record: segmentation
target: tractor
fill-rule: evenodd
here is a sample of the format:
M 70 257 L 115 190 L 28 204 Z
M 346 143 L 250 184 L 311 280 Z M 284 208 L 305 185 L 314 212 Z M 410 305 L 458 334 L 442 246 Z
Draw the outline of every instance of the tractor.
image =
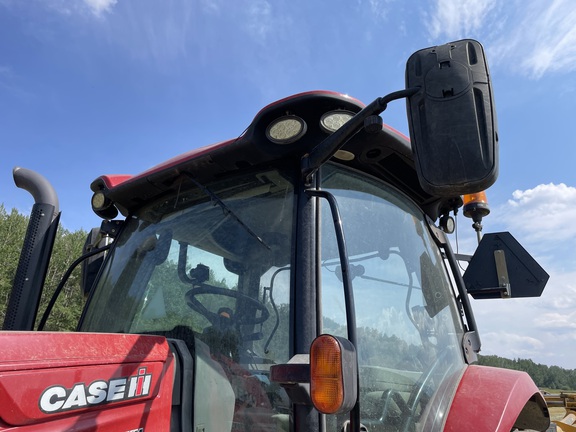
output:
M 30 192 L 35 201 L 0 340 L 0 431 L 58 431 L 322 432 L 512 431 L 548 429 L 550 419 L 544 398 L 526 373 L 475 365 L 481 343 L 470 300 L 540 296 L 549 277 L 509 233 L 484 233 L 473 256 L 454 253 L 449 240 L 458 210 L 472 217 L 479 233 L 488 206 L 473 198 L 493 184 L 498 176 L 498 133 L 490 75 L 481 43 L 468 39 L 417 51 L 406 62 L 406 87 L 365 105 L 348 95 L 316 90 L 288 97 L 263 107 L 240 137 L 187 152 L 136 175 L 102 175 L 92 182 L 92 208 L 103 223 L 89 233 L 83 255 L 73 264 L 82 266 L 82 288 L 87 299 L 75 332 L 43 332 L 50 305 L 35 330 L 39 301 L 60 213 L 56 192 L 42 175 L 19 167 L 14 173 L 16 185 Z M 410 139 L 383 123 L 381 115 L 390 103 L 406 99 Z

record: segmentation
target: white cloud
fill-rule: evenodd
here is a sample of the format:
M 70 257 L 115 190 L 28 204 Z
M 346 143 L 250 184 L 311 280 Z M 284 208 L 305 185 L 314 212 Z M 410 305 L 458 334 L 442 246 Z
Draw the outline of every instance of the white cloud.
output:
M 274 28 L 271 21 L 272 13 L 272 8 L 269 2 L 265 0 L 257 0 L 250 3 L 248 10 L 248 16 L 246 22 L 246 26 L 249 33 L 257 42 L 265 42 L 268 35 Z
M 470 35 L 478 32 L 484 28 L 487 24 L 488 18 L 496 8 L 498 4 L 498 0 L 437 0 L 434 5 L 427 19 L 427 25 L 429 33 L 432 39 L 436 39 L 446 37 L 449 39 L 458 39 L 470 37 Z
M 532 1 L 519 10 L 523 12 L 521 18 L 514 27 L 514 31 L 507 35 L 503 35 L 499 50 L 517 64 L 518 70 L 526 70 L 534 78 L 539 78 L 550 72 L 568 72 L 576 70 L 576 4 L 571 0 L 554 0 L 550 2 Z
M 372 16 L 379 20 L 386 20 L 387 16 L 388 16 L 389 10 L 388 4 L 391 3 L 391 0 L 368 0 L 370 8 L 370 12 Z
M 565 184 L 539 184 L 531 189 L 513 191 L 511 198 L 504 204 L 492 209 L 489 223 L 490 231 L 510 231 L 527 250 L 531 253 L 551 276 L 540 298 L 525 298 L 506 300 L 472 300 L 482 342 L 483 354 L 495 354 L 509 358 L 530 358 L 537 362 L 569 368 L 575 368 L 570 348 L 576 340 L 576 254 L 574 247 L 576 240 L 576 188 Z
M 223 0 L 201 0 L 200 2 L 203 12 L 216 15 L 220 13 L 221 13 L 222 8 L 226 6 L 223 4 Z
M 528 241 L 541 245 L 545 242 L 557 248 L 558 243 L 573 242 L 576 238 L 576 192 L 576 187 L 571 187 L 564 184 L 555 184 L 551 183 L 539 185 L 531 189 L 514 191 L 505 208 L 498 209 L 500 222 L 506 225 L 513 232 L 523 233 Z
M 572 312 L 576 307 L 576 290 L 568 290 L 559 283 L 552 274 L 549 284 L 540 298 L 527 299 L 491 300 L 472 300 L 474 310 L 482 344 L 481 354 L 488 355 L 494 354 L 506 358 L 517 358 L 532 359 L 537 362 L 569 368 L 575 368 L 570 348 L 576 340 L 576 329 L 573 322 L 576 317 Z M 557 304 L 565 299 L 566 303 L 561 310 L 557 308 Z M 562 293 L 566 294 L 563 298 Z
M 490 333 L 481 334 L 482 348 L 481 354 L 489 355 L 493 354 L 508 358 L 534 358 L 542 351 L 545 346 L 543 342 L 536 338 L 506 331 L 495 331 Z
M 37 3 L 39 3 L 50 10 L 66 16 L 72 17 L 76 16 L 89 15 L 100 17 L 105 13 L 110 13 L 113 7 L 117 4 L 117 0 L 83 0 L 79 1 L 75 0 L 37 0 Z M 11 2 L 5 2 L 9 5 Z
M 518 1 L 502 0 L 436 0 L 431 9 L 425 16 L 425 24 L 432 40 L 445 39 L 476 38 L 484 42 L 490 52 L 490 65 L 506 65 L 511 71 L 537 79 L 549 73 L 568 73 L 576 70 L 576 3 L 572 0 L 555 0 L 544 2 L 537 0 Z
M 575 368 L 571 348 L 576 340 L 576 286 L 574 282 L 575 271 L 571 275 L 552 272 L 547 286 L 540 298 L 514 300 L 510 307 L 497 318 L 498 323 L 484 323 L 492 328 L 499 326 L 506 329 L 513 328 L 515 333 L 527 335 L 542 342 L 542 348 L 529 357 L 548 364 L 553 364 L 568 368 Z M 491 339 L 490 343 L 498 343 Z M 507 347 L 499 347 L 503 350 Z M 502 302 L 505 306 L 507 302 Z
M 99 16 L 106 12 L 110 12 L 111 10 L 117 2 L 117 0 L 83 0 L 88 7 L 94 15 Z
M 550 272 L 550 279 L 541 297 L 536 299 L 530 299 L 528 303 L 530 306 L 531 318 L 526 326 L 537 332 L 543 332 L 547 334 L 562 335 L 572 335 L 576 337 L 576 271 L 562 273 L 553 268 Z M 551 343 L 548 339 L 547 344 Z
M 538 327 L 543 329 L 547 329 L 554 330 L 562 332 L 569 331 L 576 331 L 576 311 L 564 313 L 554 312 L 546 313 L 541 315 L 540 320 Z

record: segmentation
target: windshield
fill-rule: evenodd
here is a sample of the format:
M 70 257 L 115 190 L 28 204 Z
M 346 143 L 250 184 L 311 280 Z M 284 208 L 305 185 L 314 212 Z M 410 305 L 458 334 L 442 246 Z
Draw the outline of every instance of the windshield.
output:
M 318 217 L 312 221 L 318 228 L 320 248 L 302 248 L 302 256 L 294 257 L 296 191 L 290 173 L 270 168 L 203 184 L 183 174 L 173 192 L 164 199 L 144 206 L 127 220 L 103 268 L 80 325 L 80 331 L 156 334 L 185 341 L 192 356 L 195 370 L 193 419 L 195 428 L 224 431 L 290 431 L 292 405 L 284 389 L 270 380 L 270 365 L 287 363 L 300 334 L 291 333 L 293 310 L 302 305 L 292 304 L 296 291 L 312 289 L 292 279 L 292 263 L 303 261 L 318 264 L 318 309 L 322 317 L 317 333 L 347 336 L 346 308 L 334 222 L 328 205 L 320 198 Z M 358 340 L 361 422 L 371 431 L 430 431 L 438 429 L 464 364 L 461 352 L 462 326 L 442 257 L 431 237 L 422 212 L 406 196 L 382 182 L 359 172 L 328 164 L 322 169 L 321 188 L 335 196 L 341 213 L 354 292 Z M 327 430 L 341 430 L 347 417 L 326 416 Z
M 174 196 L 145 207 L 128 220 L 113 249 L 89 303 L 81 327 L 81 331 L 157 334 L 184 340 L 193 356 L 195 369 L 194 392 L 194 430 L 276 430 L 276 423 L 288 424 L 289 400 L 281 387 L 268 379 L 270 365 L 289 361 L 290 277 L 289 273 L 294 199 L 293 186 L 289 176 L 277 170 L 242 175 L 205 185 L 183 179 L 183 186 Z M 218 415 L 210 415 L 217 406 Z
M 371 431 L 428 431 L 440 428 L 458 377 L 464 367 L 461 350 L 462 326 L 443 259 L 430 235 L 422 212 L 402 194 L 376 180 L 359 173 L 330 165 L 323 168 L 322 188 L 336 197 L 346 241 L 355 305 L 358 343 L 357 350 L 359 366 L 361 422 Z M 330 207 L 323 201 L 321 239 L 323 332 L 347 337 L 347 327 L 341 269 Z M 332 418 L 333 427 L 342 419 Z M 425 412 L 433 409 L 429 417 Z

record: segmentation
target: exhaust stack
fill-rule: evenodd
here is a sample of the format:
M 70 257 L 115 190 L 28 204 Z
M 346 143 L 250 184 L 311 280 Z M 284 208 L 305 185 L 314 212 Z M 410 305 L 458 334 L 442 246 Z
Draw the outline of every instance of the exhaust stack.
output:
M 16 186 L 29 192 L 35 200 L 32 210 L 19 261 L 3 325 L 3 330 L 33 330 L 45 279 L 54 243 L 60 216 L 58 197 L 53 187 L 42 175 L 27 169 L 16 167 L 13 171 L 13 175 Z

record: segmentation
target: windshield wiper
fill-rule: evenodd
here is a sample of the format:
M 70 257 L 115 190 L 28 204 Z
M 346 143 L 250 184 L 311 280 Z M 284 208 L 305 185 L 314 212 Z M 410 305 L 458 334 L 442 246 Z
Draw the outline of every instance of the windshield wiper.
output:
M 226 216 L 230 216 L 242 226 L 246 231 L 251 236 L 255 239 L 263 246 L 270 251 L 272 249 L 248 226 L 220 199 L 217 195 L 205 186 L 200 183 L 195 179 L 188 173 L 182 173 L 200 189 L 221 207 L 223 211 Z

